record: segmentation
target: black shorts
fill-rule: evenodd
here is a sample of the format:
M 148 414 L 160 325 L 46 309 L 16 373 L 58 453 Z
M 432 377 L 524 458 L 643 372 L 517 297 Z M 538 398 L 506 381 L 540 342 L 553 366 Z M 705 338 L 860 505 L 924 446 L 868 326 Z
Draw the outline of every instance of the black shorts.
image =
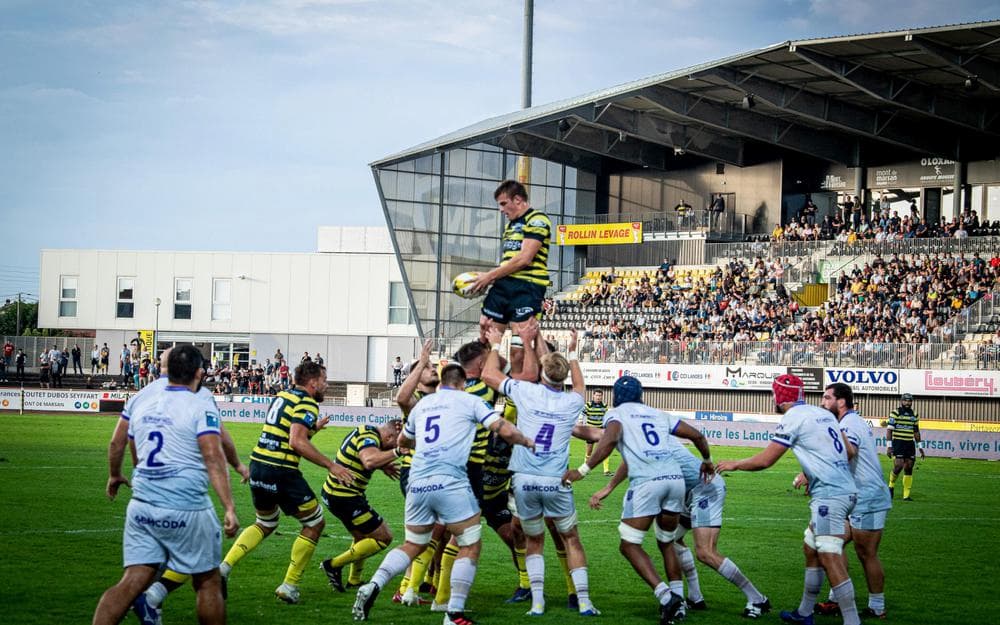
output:
M 504 525 L 512 521 L 513 516 L 508 507 L 508 497 L 506 492 L 489 499 L 484 499 L 481 505 L 482 514 L 486 521 L 488 526 L 495 531 Z
M 483 463 L 467 462 L 467 473 L 469 482 L 475 497 L 481 509 L 483 508 L 484 502 L 483 467 Z
M 408 466 L 406 467 L 400 467 L 399 472 L 399 477 L 398 481 L 400 488 L 402 494 L 405 499 L 407 492 L 408 481 L 410 472 L 410 467 Z
M 541 312 L 546 287 L 515 278 L 505 277 L 494 282 L 487 294 L 482 307 L 482 314 L 491 319 L 500 323 L 521 322 L 528 320 Z
M 279 507 L 285 514 L 295 516 L 317 505 L 316 497 L 301 473 L 297 470 L 281 468 L 254 461 L 250 462 L 250 483 L 252 499 L 255 509 L 266 511 Z
M 907 441 L 902 441 L 892 440 L 892 446 L 893 456 L 896 457 L 906 459 L 915 459 L 916 455 L 916 447 L 915 442 L 911 440 Z
M 332 515 L 338 518 L 346 529 L 350 532 L 357 532 L 363 535 L 371 534 L 385 521 L 370 505 L 367 499 L 361 496 L 349 497 L 332 496 L 324 491 L 322 495 L 323 502 Z

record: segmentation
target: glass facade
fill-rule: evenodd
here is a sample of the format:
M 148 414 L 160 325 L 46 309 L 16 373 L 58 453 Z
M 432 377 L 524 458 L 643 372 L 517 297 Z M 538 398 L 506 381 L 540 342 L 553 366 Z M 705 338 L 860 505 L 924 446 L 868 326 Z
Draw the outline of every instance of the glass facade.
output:
M 505 223 L 492 196 L 495 189 L 503 179 L 518 177 L 518 154 L 483 143 L 374 167 L 375 175 L 388 225 L 393 237 L 420 333 L 424 337 L 452 338 L 471 330 L 478 324 L 480 301 L 459 298 L 451 292 L 451 277 L 465 271 L 488 270 L 496 266 L 500 257 L 500 241 Z M 537 158 L 529 158 L 530 167 L 521 166 L 520 170 L 528 187 L 530 205 L 550 215 L 553 225 L 593 221 L 597 180 L 593 174 Z M 549 269 L 554 291 L 575 282 L 580 273 L 577 261 L 578 250 L 571 247 L 561 248 L 554 245 L 550 248 Z

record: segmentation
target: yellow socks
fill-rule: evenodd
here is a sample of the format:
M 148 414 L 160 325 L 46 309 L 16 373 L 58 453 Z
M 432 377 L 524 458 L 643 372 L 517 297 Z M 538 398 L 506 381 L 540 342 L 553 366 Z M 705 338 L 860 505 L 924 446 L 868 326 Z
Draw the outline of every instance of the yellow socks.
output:
M 526 549 L 514 547 L 515 561 L 518 572 L 519 582 L 518 587 L 524 589 L 530 589 L 530 584 L 527 571 L 525 557 L 526 559 Z
M 576 594 L 576 589 L 572 577 L 570 573 L 567 561 L 567 557 L 565 549 L 556 549 L 556 553 L 559 563 L 564 575 L 568 595 L 569 594 Z
M 300 534 L 293 543 L 291 551 L 291 560 L 284 579 L 284 583 L 293 586 L 297 586 L 301 578 L 305 568 L 308 564 L 316 548 L 316 542 Z
M 910 496 L 912 485 L 913 480 L 913 476 L 903 474 L 903 485 L 904 489 L 903 494 L 904 498 L 909 498 Z
M 357 561 L 363 560 L 385 549 L 388 545 L 388 543 L 370 538 L 365 538 L 351 544 L 350 548 L 344 552 L 331 559 L 331 566 L 336 567 L 342 567 Z
M 604 460 L 603 463 L 603 469 L 605 473 L 609 473 L 610 471 L 610 456 Z
M 893 488 L 895 484 L 897 476 L 897 474 L 892 472 L 890 472 L 888 483 L 889 488 Z
M 362 575 L 364 564 L 364 560 L 356 560 L 350 564 L 350 570 L 348 580 L 348 585 L 353 586 L 359 586 L 362 582 Z
M 260 527 L 255 524 L 246 528 L 239 536 L 222 561 L 231 567 L 241 559 L 257 547 L 263 540 L 265 536 Z
M 432 562 L 437 549 L 437 541 L 432 540 L 424 551 L 415 558 L 411 565 L 410 585 L 415 593 L 420 591 L 420 587 L 423 582 L 428 568 Z
M 444 604 L 448 603 L 451 592 L 451 574 L 454 563 L 459 551 L 457 545 L 449 544 L 444 548 L 440 563 L 440 576 L 436 594 L 434 601 L 438 604 Z

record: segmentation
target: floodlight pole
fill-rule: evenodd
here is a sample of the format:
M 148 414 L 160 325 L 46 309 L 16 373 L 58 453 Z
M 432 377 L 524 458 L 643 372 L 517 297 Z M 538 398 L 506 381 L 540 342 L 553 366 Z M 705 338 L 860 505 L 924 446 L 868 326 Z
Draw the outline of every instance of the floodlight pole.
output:
M 526 109 L 531 107 L 532 94 L 532 68 L 533 46 L 533 0 L 525 0 L 524 9 L 524 27 L 522 82 L 522 108 Z
M 157 351 L 158 345 L 158 324 L 159 308 L 161 304 L 161 299 L 157 297 L 154 299 L 155 311 L 155 317 L 153 341 L 152 352 L 152 358 L 155 363 L 158 357 Z

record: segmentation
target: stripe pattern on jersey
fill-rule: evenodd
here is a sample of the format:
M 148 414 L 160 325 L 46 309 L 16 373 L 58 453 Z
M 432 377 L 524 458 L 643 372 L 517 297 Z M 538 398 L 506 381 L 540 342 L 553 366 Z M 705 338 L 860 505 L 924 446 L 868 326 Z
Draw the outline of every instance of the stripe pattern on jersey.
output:
M 886 428 L 892 431 L 892 440 L 897 441 L 914 441 L 914 431 L 918 428 L 919 417 L 910 409 L 901 406 L 891 413 Z
M 534 239 L 541 242 L 541 247 L 535 255 L 530 265 L 513 273 L 508 276 L 543 286 L 550 286 L 547 264 L 551 234 L 551 221 L 547 215 L 530 207 L 524 214 L 508 223 L 504 231 L 502 242 L 503 255 L 501 265 L 513 259 L 521 250 L 524 239 Z
M 469 458 L 469 462 L 483 464 L 486 460 L 490 431 L 478 423 Z M 481 398 L 488 404 L 491 408 L 495 406 L 496 396 L 496 392 L 488 386 L 481 379 L 475 378 L 471 378 L 466 381 L 465 388 L 466 392 Z
M 586 404 L 584 408 L 583 415 L 585 419 L 586 425 L 600 428 L 604 427 L 604 419 L 608 409 L 604 403 L 592 401 Z
M 373 474 L 373 470 L 366 470 L 360 457 L 362 450 L 373 447 L 377 450 L 381 448 L 382 441 L 377 427 L 365 425 L 354 429 L 344 439 L 335 457 L 335 462 L 349 469 L 355 477 L 354 482 L 350 485 L 344 485 L 328 474 L 322 490 L 327 494 L 334 497 L 353 497 L 364 496 L 366 489 Z
M 257 444 L 251 452 L 251 460 L 283 468 L 298 469 L 300 457 L 291 447 L 289 439 L 291 426 L 297 423 L 305 426 L 312 436 L 319 417 L 318 403 L 304 390 L 298 388 L 280 392 L 273 401 L 269 409 Z

